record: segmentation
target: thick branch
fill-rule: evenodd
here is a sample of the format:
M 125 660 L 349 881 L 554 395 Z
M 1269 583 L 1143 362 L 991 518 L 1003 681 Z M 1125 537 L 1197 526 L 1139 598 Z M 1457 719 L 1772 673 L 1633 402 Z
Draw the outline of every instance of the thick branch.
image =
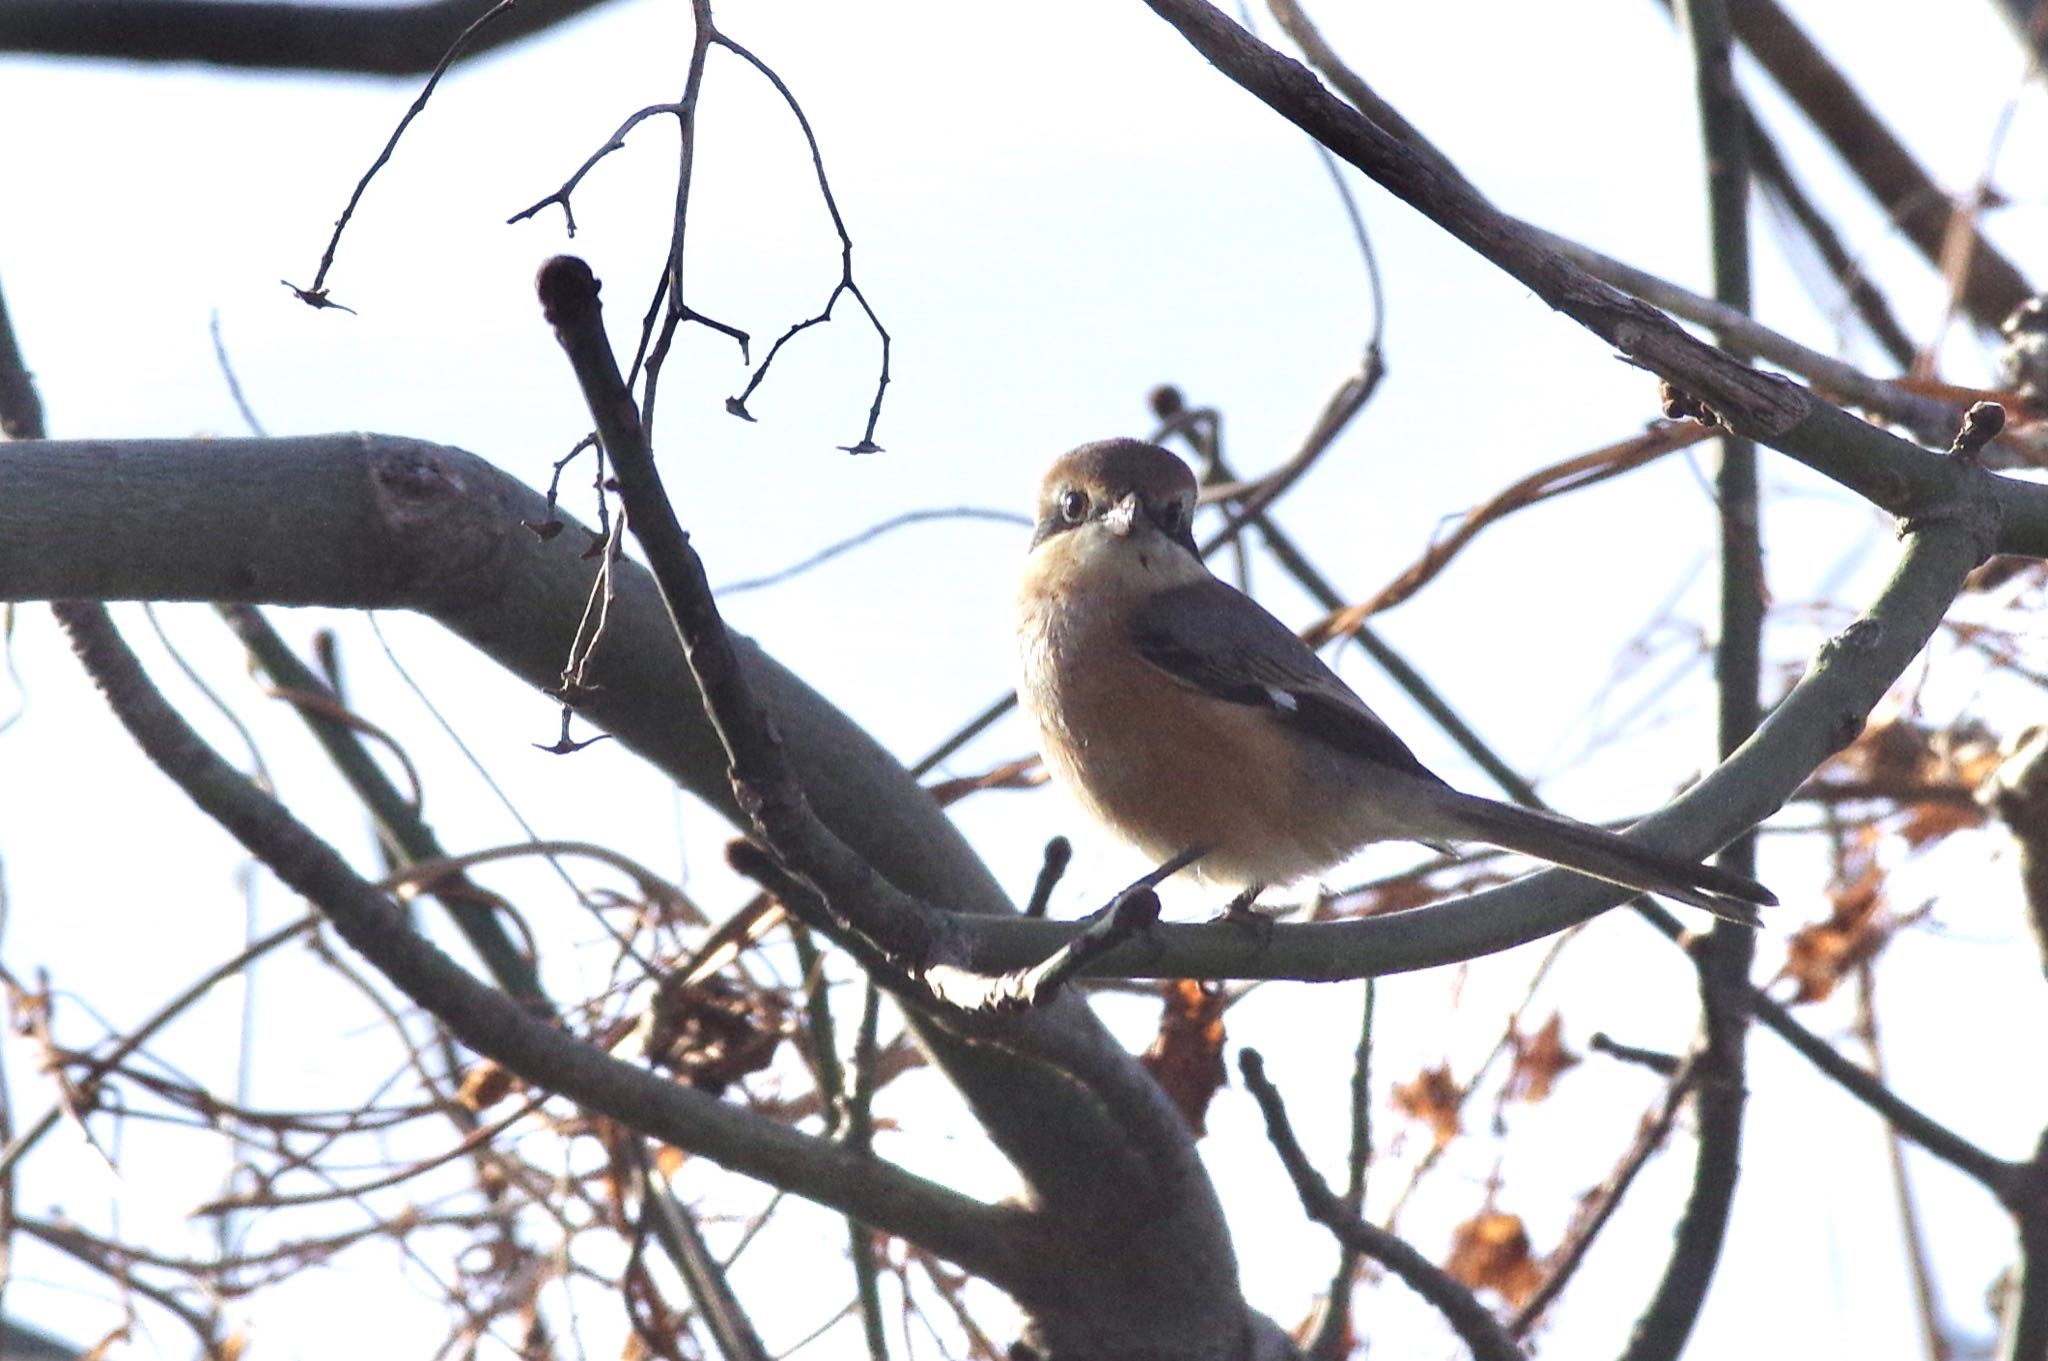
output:
M 422 610 L 538 689 L 554 688 L 584 609 L 594 565 L 581 557 L 590 535 L 574 522 L 547 539 L 521 526 L 551 518 L 544 498 L 467 453 L 408 439 L 348 435 L 284 440 L 34 442 L 10 445 L 0 463 L 0 599 L 197 600 Z M 1201 1237 L 1218 1271 L 1233 1272 L 1211 1193 L 1178 1193 L 1188 1223 L 1143 1225 L 1124 1212 L 1134 1125 L 1178 1118 L 1148 1074 L 1110 1039 L 1079 999 L 1064 999 L 1032 1015 L 1037 1054 L 928 1034 L 933 1051 L 996 1141 L 1046 1203 L 1066 1207 L 1065 1259 L 1081 1261 L 1084 1217 L 1101 1229 L 1099 1269 L 1088 1277 L 1097 1317 L 1138 1296 L 1115 1264 L 1178 1261 L 1183 1284 L 1190 1245 Z M 820 818 L 893 884 L 957 913 L 1009 913 L 1002 891 L 928 794 L 868 736 L 745 637 L 732 638 L 748 682 L 772 715 Z M 743 820 L 726 779 L 726 763 L 651 579 L 642 567 L 623 560 L 613 570 L 609 619 L 579 710 L 735 822 Z M 1062 942 L 1057 935 L 1019 965 L 1037 962 Z M 1193 1221 L 1207 1219 L 1214 1233 L 1196 1235 Z
M 423 3 L 340 5 L 296 3 L 243 3 L 237 0 L 0 0 L 0 50 L 150 62 L 198 62 L 237 67 L 392 75 L 424 74 L 436 64 L 456 36 L 490 6 L 490 0 L 427 0 Z M 547 29 L 596 6 L 605 0 L 526 0 L 469 49 L 472 57 Z
M 466 453 L 405 439 L 337 435 L 320 439 L 39 443 L 14 445 L 0 462 L 0 599 L 219 599 L 424 610 L 537 687 L 552 685 L 581 611 L 590 572 L 577 526 L 546 542 L 518 527 L 545 514 L 542 498 Z M 1733 760 L 1637 831 L 1664 848 L 1704 854 L 1764 819 L 1847 739 L 1932 632 L 1961 578 L 1979 559 L 1995 510 L 1968 499 L 1917 526 L 1897 573 L 1867 614 L 1823 649 L 1810 673 Z M 1417 912 L 1358 922 L 1281 925 L 1262 950 L 1231 926 L 1161 926 L 1151 946 L 1113 952 L 1096 972 L 1149 976 L 1338 978 L 1428 967 L 1542 937 L 1619 901 L 1622 892 L 1559 873 Z M 1006 911 L 1000 891 L 935 806 L 878 747 L 748 641 L 735 640 L 751 682 L 771 710 L 821 817 L 895 884 L 952 910 Z M 694 690 L 647 574 L 624 562 L 586 713 L 715 806 L 737 817 L 725 780 L 723 753 L 695 711 Z M 977 968 L 1032 965 L 1063 943 L 1073 927 L 1055 922 L 991 919 L 971 923 Z M 1961 467 L 1943 473 L 2014 512 L 2041 505 L 2045 490 Z
M 73 603 L 59 607 L 76 649 L 130 734 L 155 764 L 287 885 L 319 906 L 346 940 L 413 1001 L 434 1014 L 465 1044 L 532 1082 L 650 1135 L 912 1239 L 996 1281 L 1015 1281 L 1026 1263 L 1019 1253 L 1017 1213 L 979 1204 L 924 1179 L 631 1066 L 527 1013 L 516 1001 L 480 983 L 408 926 L 403 913 L 279 804 L 222 761 L 158 693 L 99 608 Z
M 1218 1334 L 1249 1327 L 1221 1212 L 1183 1123 L 1156 1087 L 1119 1055 L 1106 1053 L 1092 1027 L 1076 1032 L 1074 999 L 1064 997 L 1064 1019 L 1050 1007 L 1010 1017 L 981 1016 L 970 1033 L 1065 1071 L 1115 1115 L 1129 1136 L 1110 1161 L 1051 1175 L 1046 1164 L 1071 1158 L 1071 1150 L 1035 1141 L 1026 1169 L 1046 1202 L 1044 1219 L 1059 1222 L 1068 1259 L 1092 1259 L 1092 1271 L 1056 1270 L 1019 1293 L 1054 1352 L 1122 1351 L 1132 1333 L 1215 1346 Z M 616 474 L 622 508 L 643 550 L 725 756 L 736 802 L 802 893 L 813 888 L 865 954 L 871 944 L 920 972 L 951 961 L 967 922 L 898 889 L 814 813 L 806 784 L 734 648 L 699 558 L 677 519 L 603 328 L 597 282 L 585 262 L 565 255 L 542 266 L 537 285 L 544 312 L 568 355 Z M 1093 1280 L 1100 1294 L 1077 1289 L 1077 1276 Z M 1114 1175 L 1113 1211 L 1102 1201 Z
M 1768 817 L 1822 762 L 1856 736 L 1871 709 L 1924 646 L 1968 572 L 1980 561 L 1993 515 L 1980 505 L 1928 523 L 1912 534 L 1896 573 L 1866 614 L 1823 647 L 1806 675 L 1735 755 L 1669 806 L 1638 824 L 1632 833 L 1661 848 L 1690 855 L 1707 854 Z M 1146 948 L 1113 952 L 1098 972 L 1122 976 L 1334 979 L 1425 968 L 1520 944 L 1580 922 L 1628 897 L 1627 892 L 1554 871 L 1434 907 L 1363 920 L 1278 926 L 1262 950 L 1248 951 L 1242 932 L 1228 926 L 1160 926 Z M 1040 956 L 1061 938 L 1059 924 L 1008 920 L 977 925 L 979 967 L 1008 967 Z
M 542 496 L 468 453 L 418 441 L 364 434 L 299 439 L 20 443 L 0 457 L 0 599 L 187 600 L 417 610 L 431 615 L 538 690 L 556 688 L 595 570 L 582 556 L 589 533 L 574 522 L 548 540 L 522 526 L 551 518 Z M 959 911 L 1009 911 L 1003 892 L 928 797 L 879 746 L 748 640 L 735 642 L 751 682 L 771 709 L 826 820 L 896 883 Z M 592 685 L 579 710 L 708 802 L 737 819 L 719 750 L 649 577 L 630 561 L 616 570 L 608 629 L 589 670 Z

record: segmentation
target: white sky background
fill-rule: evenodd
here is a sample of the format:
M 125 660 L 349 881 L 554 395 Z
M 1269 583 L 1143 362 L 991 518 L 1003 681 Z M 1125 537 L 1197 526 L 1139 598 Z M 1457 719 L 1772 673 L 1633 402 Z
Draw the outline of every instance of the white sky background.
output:
M 876 457 L 847 458 L 872 398 L 874 341 L 854 308 L 788 347 L 742 424 L 720 408 L 747 376 L 723 337 L 685 329 L 661 386 L 663 469 L 715 582 L 759 575 L 899 510 L 949 505 L 1024 509 L 1045 463 L 1081 440 L 1147 431 L 1146 390 L 1164 380 L 1225 411 L 1229 455 L 1249 475 L 1287 456 L 1371 325 L 1361 265 L 1326 177 L 1305 140 L 1220 77 L 1139 4 L 728 3 L 720 23 L 789 81 L 819 133 L 864 288 L 898 343 Z M 364 428 L 460 444 L 537 486 L 588 421 L 532 296 L 534 267 L 567 244 L 603 278 L 614 339 L 627 352 L 665 241 L 674 135 L 653 119 L 579 190 L 573 244 L 554 213 L 512 228 L 503 219 L 549 192 L 635 108 L 676 96 L 687 51 L 686 5 L 634 0 L 455 71 L 367 194 L 329 283 L 357 315 L 305 310 L 277 282 L 308 283 L 334 217 L 418 83 L 0 61 L 0 281 L 57 437 L 243 434 L 207 337 L 214 312 L 248 397 L 273 435 Z M 1712 512 L 1697 468 L 1680 458 L 1492 529 L 1424 596 L 1378 624 L 1509 759 L 1582 817 L 1648 809 L 1695 769 L 1711 739 L 1700 669 L 1627 740 L 1579 764 L 1588 742 L 1647 686 L 1606 691 L 1632 637 L 1668 603 L 1705 618 Z M 1503 206 L 1665 276 L 1704 288 L 1705 250 L 1690 79 L 1671 26 L 1646 0 L 1592 0 L 1575 6 L 1321 6 L 1335 46 Z M 1358 187 L 1387 282 L 1389 380 L 1341 444 L 1284 505 L 1282 519 L 1342 589 L 1364 596 L 1413 560 L 1442 522 L 1534 468 L 1628 435 L 1655 413 L 1654 383 L 1381 192 Z M 240 941 L 239 857 L 118 736 L 41 609 L 23 610 L 14 646 L 29 712 L 0 738 L 0 843 L 10 900 L 4 961 L 21 976 L 42 968 L 126 1026 Z M 1875 1123 L 1759 1033 L 1744 1192 L 1693 1354 L 1902 1355 L 1911 1320 Z M 729 617 L 910 761 L 1008 686 L 1007 602 L 1023 531 L 965 522 L 912 528 L 780 588 L 732 599 Z M 1999 1153 L 2021 1154 L 2048 1113 L 2038 1089 L 2006 1093 L 2003 1035 L 2039 1032 L 2041 985 L 2000 863 L 1988 834 L 1922 877 L 1971 883 L 1880 971 L 1897 1087 Z M 757 76 L 713 53 L 691 222 L 689 302 L 768 341 L 824 298 L 838 261 L 796 128 Z M 608 744 L 567 763 L 531 749 L 553 737 L 555 709 L 418 619 L 385 618 L 386 635 L 543 835 L 605 840 L 688 877 L 716 911 L 737 900 L 714 865 L 725 828 Z M 2023 68 L 1990 5 L 1809 2 L 1794 11 L 1949 186 L 1972 181 Z M 1576 1100 L 1516 1113 L 1504 1198 L 1545 1248 L 1630 1137 L 1654 1084 L 1596 1059 L 1564 1080 Z M 1675 1050 L 1693 1024 L 1691 974 L 1672 950 L 1618 914 L 1568 953 L 1531 1015 L 1564 1005 L 1575 1048 L 1595 1029 Z M 1328 1251 L 1300 1219 L 1235 1086 L 1213 1108 L 1210 1152 L 1231 1201 L 1251 1300 L 1291 1325 L 1326 1279 Z M 1767 451 L 1769 566 L 1779 602 L 1864 601 L 1890 559 L 1888 525 Z M 1232 1041 L 1261 1045 L 1326 1171 L 1336 1175 L 1357 988 L 1275 985 L 1233 1013 Z M 1464 1072 L 1484 1053 L 1534 957 L 1524 952 L 1382 989 L 1380 1129 L 1395 1132 L 1384 1089 L 1447 1051 Z M 184 1240 L 180 1211 L 213 1191 L 220 1165 L 131 1143 L 118 1187 L 71 1136 L 26 1163 L 22 1205 Z M 428 815 L 456 850 L 515 840 L 519 832 L 402 688 L 360 622 L 311 610 L 277 617 L 294 640 L 340 623 L 360 706 L 402 732 L 428 771 Z M 1547 1334 L 1554 1355 L 1612 1350 L 1657 1270 L 1689 1161 L 1656 1166 Z M 437 1311 L 397 1298 L 363 1311 L 345 1265 L 246 1307 L 260 1356 L 319 1357 L 434 1346 Z M 368 839 L 290 719 L 256 697 L 203 609 L 162 610 L 167 629 L 258 730 L 288 797 L 367 865 Z M 1092 906 L 1133 869 L 1051 794 L 989 794 L 961 806 L 958 820 L 1020 897 L 1053 830 L 1075 832 L 1081 851 L 1055 910 Z M 265 1105 L 363 1078 L 308 969 L 256 984 L 265 1022 L 254 1065 Z M 2004 1220 L 1973 1187 L 1914 1155 L 1948 1311 L 1967 1334 L 1989 1331 L 1981 1294 L 2010 1255 Z M 1760 78 L 1748 86 L 1854 247 L 1889 274 L 1908 331 L 1927 334 L 1941 296 Z M 2032 277 L 2042 278 L 2043 103 L 2028 86 L 1997 174 L 2014 205 L 1990 229 Z M 24 1251 L 6 1307 L 85 1342 L 117 1318 L 97 1284 Z M 1811 299 L 1758 210 L 1759 313 L 1823 350 L 1842 328 L 1834 298 Z M 1494 1146 L 1473 1140 L 1403 1222 L 1428 1252 L 1482 1200 Z M 1485 782 L 1356 655 L 1334 654 L 1347 674 L 1447 777 L 1482 791 Z M 164 1052 L 217 1081 L 237 1022 L 228 996 L 175 1029 Z M 923 1167 L 950 1150 L 970 1184 L 999 1195 L 1003 1180 L 965 1124 L 891 1146 Z M 1766 848 L 1788 927 L 1824 913 L 1811 861 Z M 558 886 L 517 874 L 493 876 L 565 939 L 592 937 Z M 838 1307 L 844 1278 L 825 1273 L 816 1299 L 762 1324 L 784 1346 Z M 960 774 L 1027 751 L 1032 737 L 1012 719 L 955 761 Z M 50 1100 L 25 1047 L 5 1050 L 18 1122 Z M 549 956 L 558 996 L 598 983 L 601 952 Z M 1417 1307 L 1390 1288 L 1363 1326 L 1394 1343 Z M 1774 661 L 1797 662 L 1820 636 L 1792 612 L 1771 644 Z M 1311 613 L 1264 563 L 1254 581 L 1290 621 Z M 1958 336 L 1945 377 L 1985 380 L 1984 352 Z M 1140 1045 L 1155 1009 L 1121 1004 L 1110 1015 Z M 301 910 L 268 882 L 257 891 L 266 924 Z M 181 1334 L 157 1327 L 137 1354 L 184 1354 Z M 890 1113 L 925 1126 L 908 1081 Z M 616 1321 L 584 1312 L 596 1356 Z M 850 1329 L 805 1355 L 855 1355 Z M 98 1033 L 67 1009 L 74 1043 Z

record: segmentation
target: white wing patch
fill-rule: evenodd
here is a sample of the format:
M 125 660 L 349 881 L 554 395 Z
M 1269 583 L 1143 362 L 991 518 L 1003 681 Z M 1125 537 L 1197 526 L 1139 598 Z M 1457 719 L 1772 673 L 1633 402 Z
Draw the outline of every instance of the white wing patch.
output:
M 1264 687 L 1268 698 L 1274 707 L 1289 713 L 1298 712 L 1299 702 L 1294 692 L 1281 687 L 1268 685 Z

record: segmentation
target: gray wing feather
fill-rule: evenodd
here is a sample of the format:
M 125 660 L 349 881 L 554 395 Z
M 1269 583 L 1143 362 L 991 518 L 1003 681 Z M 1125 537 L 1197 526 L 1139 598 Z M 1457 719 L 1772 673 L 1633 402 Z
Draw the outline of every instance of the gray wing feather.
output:
M 1177 682 L 1222 700 L 1262 708 L 1286 726 L 1342 752 L 1440 784 L 1404 743 L 1318 656 L 1268 611 L 1223 582 L 1212 578 L 1159 593 L 1136 613 L 1130 627 L 1131 640 L 1142 657 Z
M 1758 924 L 1754 904 L 1772 905 L 1776 898 L 1752 879 L 1644 847 L 1607 831 L 1549 813 L 1510 806 L 1452 790 L 1416 759 L 1404 743 L 1304 644 L 1277 619 L 1226 584 L 1212 578 L 1158 594 L 1132 618 L 1130 639 L 1146 661 L 1179 683 L 1224 701 L 1260 708 L 1277 721 L 1333 749 L 1426 782 L 1404 795 L 1424 802 L 1443 832 L 1546 859 L 1593 877 L 1670 896 L 1746 924 Z M 1425 843 L 1447 850 L 1440 840 Z

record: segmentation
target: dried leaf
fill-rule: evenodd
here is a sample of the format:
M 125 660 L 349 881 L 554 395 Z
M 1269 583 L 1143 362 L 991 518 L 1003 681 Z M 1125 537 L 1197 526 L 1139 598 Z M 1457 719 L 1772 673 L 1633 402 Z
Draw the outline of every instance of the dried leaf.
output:
M 1422 1071 L 1412 1082 L 1395 1085 L 1392 1095 L 1395 1107 L 1412 1118 L 1427 1121 L 1432 1127 L 1436 1145 L 1443 1148 L 1461 1132 L 1459 1109 L 1463 1093 L 1446 1064 Z
M 788 1030 L 785 1002 L 777 995 L 715 975 L 692 982 L 684 974 L 675 974 L 663 980 L 651 1004 L 644 1050 L 648 1058 L 669 1069 L 696 1088 L 717 1094 L 746 1074 L 766 1068 Z
M 1881 917 L 1879 910 L 1884 900 L 1884 873 L 1874 864 L 1870 864 L 1854 883 L 1830 891 L 1831 913 L 1828 921 L 1801 928 L 1788 940 L 1786 961 L 1779 976 L 1793 978 L 1798 985 L 1793 1004 L 1825 1001 L 1846 974 L 1874 956 L 1888 940 L 1894 925 Z
M 1986 820 L 1985 810 L 1974 803 L 1923 800 L 1908 805 L 1898 831 L 1909 847 L 1917 850 L 1957 832 L 1981 826 Z
M 457 1101 L 470 1111 L 480 1113 L 499 1103 L 518 1089 L 520 1082 L 516 1076 L 493 1061 L 484 1059 L 465 1073 L 457 1094 Z
M 1228 1078 L 1222 1054 L 1225 1040 L 1223 1017 L 1224 996 L 1221 985 L 1194 980 L 1168 980 L 1161 988 L 1164 1001 L 1158 1034 L 1140 1061 L 1177 1107 L 1198 1139 L 1205 1133 L 1205 1111 L 1216 1092 Z
M 688 1157 L 684 1151 L 668 1144 L 659 1144 L 655 1151 L 655 1165 L 663 1176 L 672 1177 L 678 1174 Z
M 1928 729 L 1895 718 L 1871 724 L 1850 744 L 1822 767 L 1821 775 L 1836 778 L 1852 778 L 1871 783 L 1917 783 L 1939 767 Z
M 1513 1064 L 1506 1083 L 1506 1097 L 1533 1103 L 1546 1099 L 1561 1073 L 1581 1062 L 1581 1056 L 1565 1047 L 1561 1037 L 1561 1016 L 1555 1012 L 1533 1036 L 1516 1031 L 1512 1034 Z
M 1527 1301 L 1541 1284 L 1544 1274 L 1541 1264 L 1532 1255 L 1528 1237 L 1520 1216 L 1484 1209 L 1455 1229 L 1452 1250 L 1444 1268 L 1453 1278 L 1474 1289 L 1492 1289 L 1517 1308 Z

